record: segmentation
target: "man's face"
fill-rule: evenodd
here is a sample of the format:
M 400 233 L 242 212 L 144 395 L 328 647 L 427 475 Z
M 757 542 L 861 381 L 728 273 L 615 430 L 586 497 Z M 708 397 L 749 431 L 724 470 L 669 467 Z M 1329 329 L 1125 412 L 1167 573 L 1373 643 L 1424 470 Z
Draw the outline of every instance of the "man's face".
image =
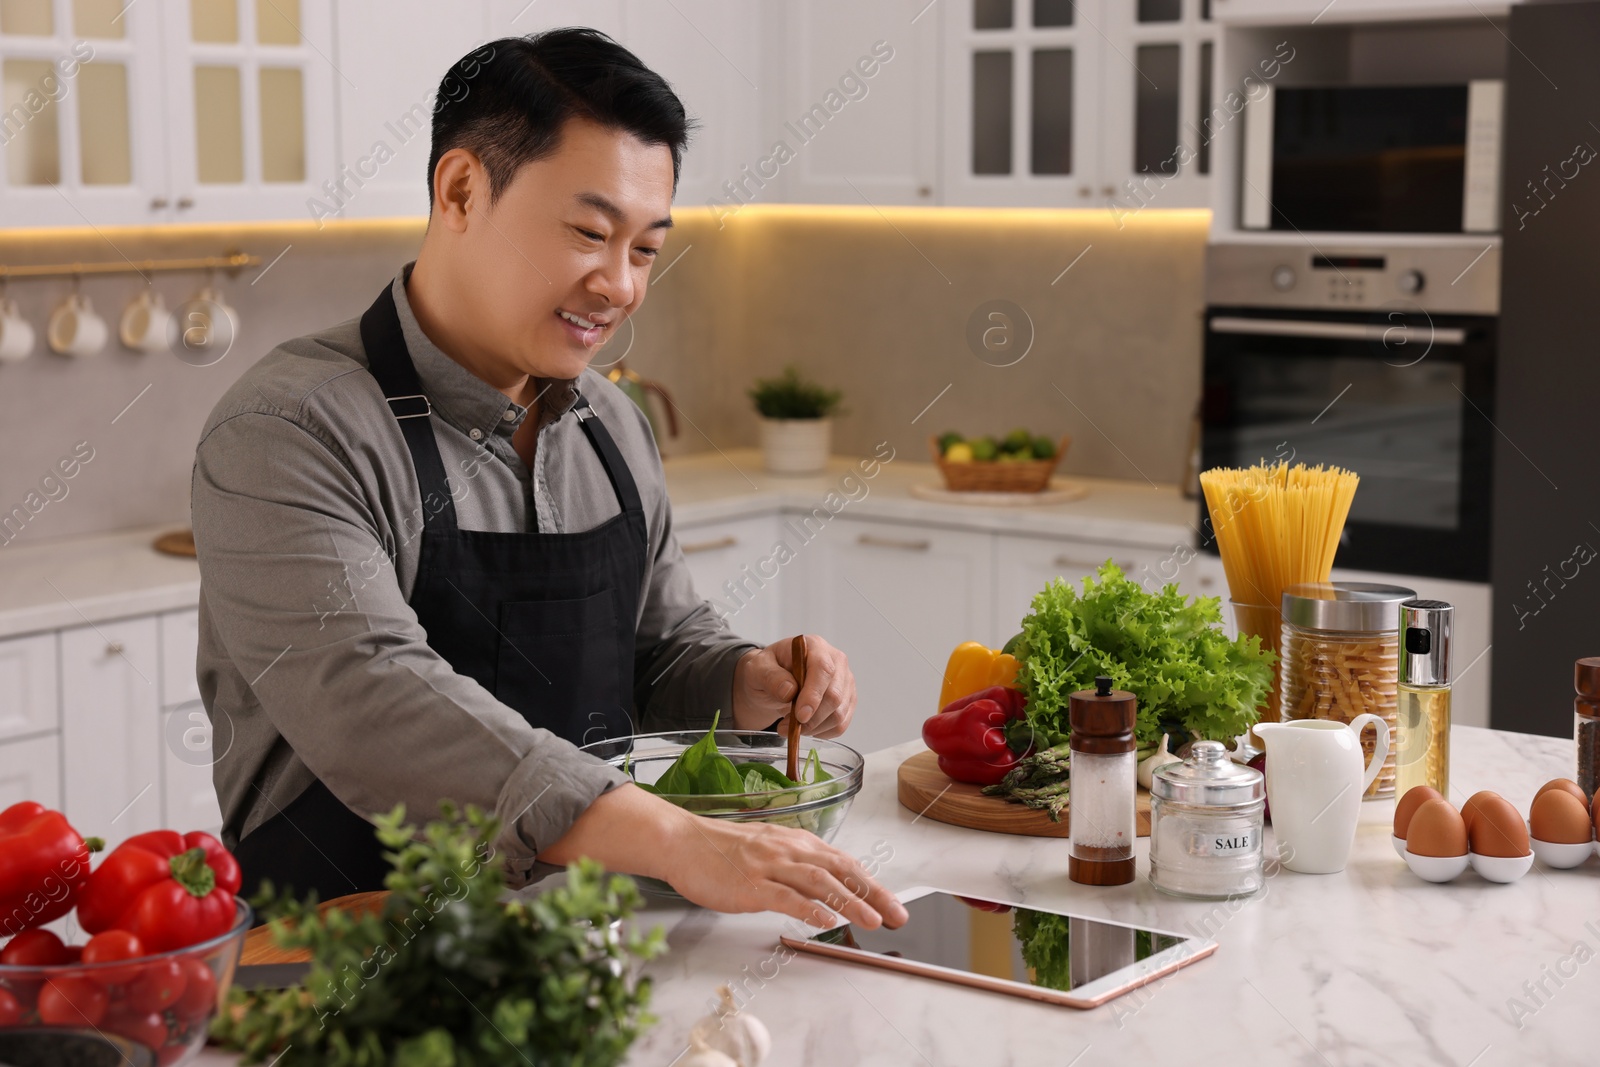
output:
M 480 343 L 523 373 L 542 378 L 575 379 L 593 360 L 603 365 L 615 360 L 598 354 L 643 301 L 649 274 L 669 226 L 674 176 L 669 148 L 644 143 L 628 133 L 576 118 L 565 125 L 557 151 L 521 168 L 493 206 L 478 201 L 469 209 L 465 238 L 475 294 L 468 298 L 483 311 Z

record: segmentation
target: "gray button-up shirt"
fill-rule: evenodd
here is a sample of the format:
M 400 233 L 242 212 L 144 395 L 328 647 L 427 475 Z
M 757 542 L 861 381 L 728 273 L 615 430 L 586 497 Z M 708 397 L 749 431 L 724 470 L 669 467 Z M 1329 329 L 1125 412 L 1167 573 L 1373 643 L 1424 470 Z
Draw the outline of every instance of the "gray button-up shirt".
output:
M 419 486 L 401 431 L 367 365 L 357 318 L 318 333 L 285 342 L 248 370 L 217 404 L 203 431 L 192 476 L 192 516 L 201 573 L 198 683 L 213 724 L 214 776 L 229 846 L 289 804 L 316 778 L 365 818 L 404 802 L 413 820 L 436 818 L 441 797 L 496 812 L 504 825 L 496 847 L 517 885 L 532 876 L 538 850 L 559 838 L 594 799 L 627 778 L 557 736 L 538 729 L 435 653 L 408 602 L 417 572 L 423 524 Z M 544 381 L 537 407 L 540 426 L 532 471 L 514 452 L 511 437 L 528 412 L 444 354 L 420 329 L 406 296 L 409 263 L 391 285 L 405 338 L 432 411 L 431 422 L 447 471 L 461 529 L 509 532 L 580 532 L 600 525 L 621 511 L 614 490 L 571 408 L 575 383 Z M 641 731 L 707 728 L 714 711 L 731 712 L 733 666 L 751 644 L 734 637 L 695 590 L 675 536 L 658 453 L 644 415 L 605 377 L 588 370 L 576 384 L 610 430 L 639 487 L 650 537 L 636 629 L 635 705 Z

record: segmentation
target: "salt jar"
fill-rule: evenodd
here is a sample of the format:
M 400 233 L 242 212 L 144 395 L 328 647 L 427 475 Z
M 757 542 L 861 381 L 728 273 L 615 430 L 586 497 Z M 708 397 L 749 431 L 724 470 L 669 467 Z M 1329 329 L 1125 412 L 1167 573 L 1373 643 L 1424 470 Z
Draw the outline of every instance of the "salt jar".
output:
M 1219 899 L 1252 895 L 1263 886 L 1262 853 L 1265 786 L 1262 772 L 1231 760 L 1224 745 L 1214 741 L 1195 741 L 1186 760 L 1165 765 L 1155 771 L 1151 789 L 1150 880 L 1158 889 L 1177 896 L 1206 899 Z

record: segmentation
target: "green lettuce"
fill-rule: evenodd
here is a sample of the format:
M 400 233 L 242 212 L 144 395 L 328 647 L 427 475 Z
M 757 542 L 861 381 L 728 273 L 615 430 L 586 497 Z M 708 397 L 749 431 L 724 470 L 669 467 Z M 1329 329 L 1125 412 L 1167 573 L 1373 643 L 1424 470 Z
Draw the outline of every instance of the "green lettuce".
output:
M 1041 747 L 1069 734 L 1068 697 L 1074 691 L 1093 688 L 1096 675 L 1109 675 L 1115 687 L 1134 693 L 1138 699 L 1136 742 L 1141 749 L 1156 746 L 1163 732 L 1172 735 L 1175 744 L 1191 739 L 1231 740 L 1256 722 L 1272 682 L 1273 652 L 1262 648 L 1259 637 L 1242 635 L 1231 641 L 1224 635 L 1219 597 L 1185 598 L 1174 583 L 1149 593 L 1108 560 L 1095 577 L 1085 577 L 1081 591 L 1061 579 L 1052 580 L 1034 599 L 1015 646 L 1021 665 L 1019 680 L 1027 696 L 1027 726 Z

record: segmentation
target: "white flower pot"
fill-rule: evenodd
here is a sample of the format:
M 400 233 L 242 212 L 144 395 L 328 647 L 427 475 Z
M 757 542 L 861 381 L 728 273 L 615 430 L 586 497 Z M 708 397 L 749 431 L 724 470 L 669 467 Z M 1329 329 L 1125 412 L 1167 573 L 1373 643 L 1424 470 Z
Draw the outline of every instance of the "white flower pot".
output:
M 815 473 L 825 470 L 831 447 L 831 419 L 772 419 L 761 417 L 761 440 L 765 467 L 769 472 L 790 474 Z

